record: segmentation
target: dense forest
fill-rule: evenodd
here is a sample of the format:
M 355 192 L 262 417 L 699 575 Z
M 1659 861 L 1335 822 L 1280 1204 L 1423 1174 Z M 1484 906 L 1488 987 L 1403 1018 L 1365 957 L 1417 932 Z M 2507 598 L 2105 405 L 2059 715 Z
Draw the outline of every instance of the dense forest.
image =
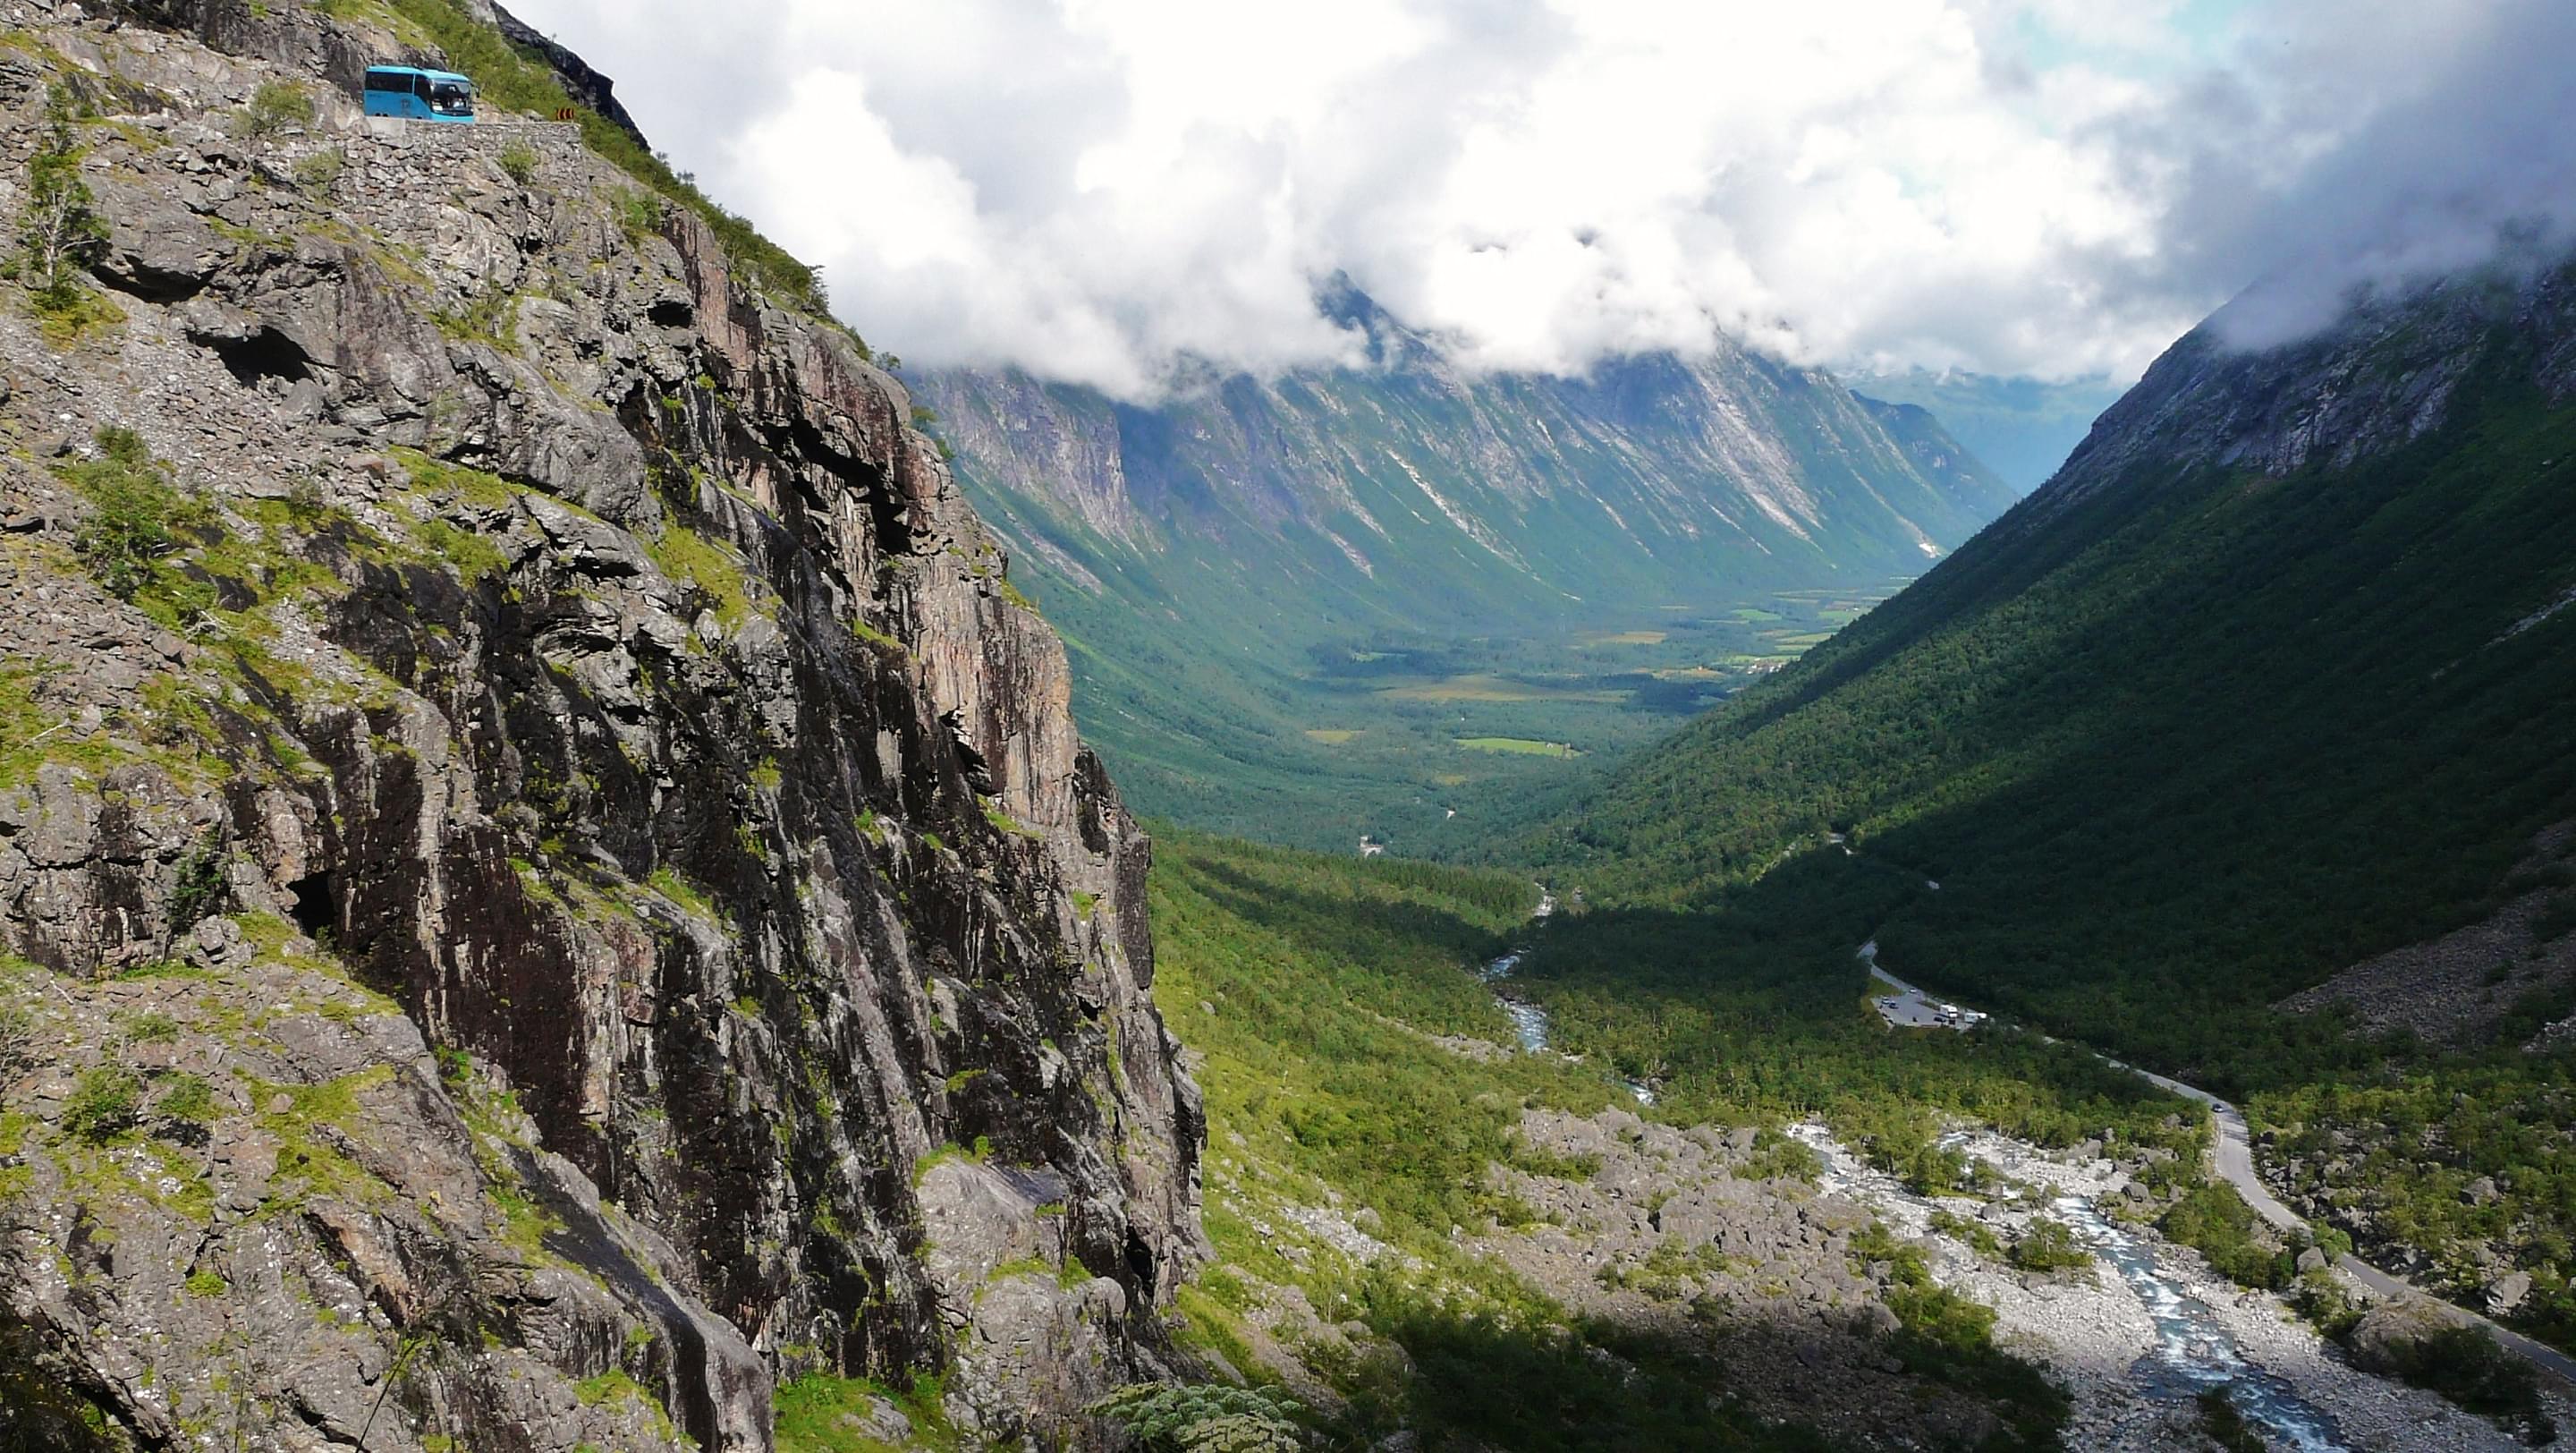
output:
M 1679 1122 L 1766 1123 L 1817 1116 L 1886 1168 L 1910 1173 L 1930 1155 L 1945 1118 L 1965 1118 L 2053 1148 L 2088 1140 L 2196 1148 L 2205 1129 L 2201 1112 L 2078 1049 L 2018 1034 L 1927 1035 L 1892 1032 L 1866 1005 L 1869 975 L 1855 951 L 1880 919 L 1908 900 L 1915 880 L 1885 865 L 1833 852 L 1810 852 L 1687 913 L 1646 907 L 1605 909 L 1553 922 L 1538 936 L 1521 974 L 1526 990 L 1547 1006 L 1560 1041 L 1657 1086 L 1657 1113 Z

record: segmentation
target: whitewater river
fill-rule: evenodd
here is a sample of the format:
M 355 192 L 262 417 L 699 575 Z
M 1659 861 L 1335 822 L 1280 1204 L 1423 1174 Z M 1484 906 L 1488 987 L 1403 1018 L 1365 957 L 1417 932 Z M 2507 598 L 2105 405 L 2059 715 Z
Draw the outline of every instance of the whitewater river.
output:
M 1545 1009 L 1504 988 L 1497 987 L 1494 992 L 1499 1005 L 1512 1021 L 1522 1050 L 1534 1054 L 1550 1052 L 1549 1024 Z M 1522 951 L 1515 950 L 1485 964 L 1477 972 L 1489 985 L 1504 985 L 1512 978 L 1523 956 Z M 1621 1077 L 1620 1082 L 1642 1106 L 1656 1103 L 1652 1088 L 1640 1081 Z
M 2069 1226 L 2135 1300 L 2153 1329 L 2150 1345 L 2129 1369 L 2131 1384 L 2140 1396 L 2183 1402 L 2205 1391 L 2218 1390 L 2275 1446 L 2307 1453 L 2329 1453 L 2354 1447 L 2334 1416 L 2302 1397 L 2289 1382 L 2254 1365 L 2209 1303 L 2180 1274 L 2161 1266 L 2151 1242 L 2100 1213 L 2091 1197 L 2062 1192 L 2049 1202 L 2050 1213 Z M 1901 1206 L 1915 1213 L 1901 1219 L 1909 1226 L 1927 1217 L 1940 1203 L 1908 1191 L 1897 1179 L 1864 1164 L 1821 1125 L 1795 1125 L 1790 1133 L 1817 1151 L 1824 1165 L 1818 1187 L 1886 1212 Z M 1965 1149 L 1972 1137 L 1956 1133 L 1942 1142 L 1954 1149 Z
M 2347 1447 L 2335 1418 L 2301 1398 L 2287 1381 L 2252 1366 L 2208 1304 L 2161 1273 L 2153 1250 L 2124 1228 L 2102 1216 L 2088 1198 L 2062 1195 L 2051 1206 L 2138 1298 L 2154 1324 L 2158 1343 L 2141 1368 L 2150 1392 L 2190 1397 L 2212 1389 L 2222 1390 L 2245 1418 L 2280 1444 L 2299 1450 L 2339 1450 Z
M 2251 1364 L 2209 1305 L 2177 1278 L 2159 1267 L 2153 1248 L 2130 1230 L 2102 1215 L 2088 1197 L 2062 1193 L 2052 1201 L 2052 1212 L 2074 1229 L 2141 1306 L 2154 1329 L 2153 1345 L 2132 1371 L 2142 1393 L 2182 1400 L 2216 1388 L 2278 1446 L 2310 1453 L 2332 1453 L 2349 1447 L 2335 1418 L 2302 1398 L 2286 1381 Z M 1819 1152 L 1827 1165 L 1819 1187 L 1866 1203 L 1911 1202 L 1928 1215 L 1933 1202 L 1907 1192 L 1897 1180 L 1866 1167 L 1818 1125 L 1793 1130 Z M 1547 1012 L 1509 987 L 1523 956 L 1517 950 L 1489 962 L 1478 969 L 1512 1023 L 1524 1053 L 1552 1053 Z M 1654 1103 L 1652 1088 L 1635 1080 L 1620 1081 L 1643 1105 Z

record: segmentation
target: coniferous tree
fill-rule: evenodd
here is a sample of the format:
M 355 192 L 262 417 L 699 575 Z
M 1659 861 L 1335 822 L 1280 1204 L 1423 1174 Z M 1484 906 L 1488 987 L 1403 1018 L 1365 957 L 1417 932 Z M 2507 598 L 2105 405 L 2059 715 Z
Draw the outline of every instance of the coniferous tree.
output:
M 30 162 L 27 200 L 20 219 L 21 271 L 40 306 L 58 312 L 79 301 L 84 271 L 104 256 L 109 238 L 107 223 L 94 211 L 94 199 L 79 171 L 81 152 L 74 131 L 75 103 L 68 90 L 59 84 L 50 89 L 46 110 L 46 137 Z

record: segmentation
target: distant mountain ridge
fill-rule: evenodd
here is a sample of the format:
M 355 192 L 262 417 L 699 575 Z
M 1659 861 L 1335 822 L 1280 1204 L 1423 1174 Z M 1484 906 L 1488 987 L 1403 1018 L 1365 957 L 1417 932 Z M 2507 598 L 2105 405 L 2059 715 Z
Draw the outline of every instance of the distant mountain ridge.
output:
M 1318 569 L 1353 608 L 1419 625 L 1418 604 L 1483 625 L 1495 610 L 1549 608 L 1566 596 L 1659 602 L 1716 566 L 1765 582 L 1840 572 L 1917 571 L 2011 502 L 2011 493 L 1922 411 L 1857 398 L 1824 372 L 1783 366 L 1721 338 L 1704 359 L 1656 355 L 1611 360 L 1585 378 L 1469 373 L 1362 297 L 1340 293 L 1333 312 L 1368 337 L 1369 366 L 1222 377 L 1149 409 L 1014 371 L 939 370 L 914 377 L 972 492 L 1008 499 L 1028 551 L 1078 589 L 1098 588 L 1097 555 L 1168 555 L 1194 538 L 1231 546 L 1242 563 Z M 1445 586 L 1411 601 L 1396 580 L 1368 588 L 1391 565 L 1426 570 Z M 1272 560 L 1241 552 L 1267 543 Z
M 2287 624 L 2279 587 L 2311 567 L 2335 569 L 2342 609 L 2418 609 L 2471 653 L 2543 624 L 2576 577 L 2576 549 L 2559 530 L 2507 534 L 2495 519 L 2508 499 L 2536 520 L 2561 520 L 2569 498 L 2551 484 L 2576 463 L 2576 438 L 2556 448 L 2576 398 L 2576 262 L 2535 274 L 2480 271 L 2399 297 L 2359 299 L 2335 326 L 2297 343 L 2253 352 L 2228 347 L 2217 319 L 2181 339 L 2102 417 L 2050 482 L 1885 606 L 1629 769 L 1564 824 L 1606 868 L 1637 860 L 1638 834 L 1699 849 L 1637 876 L 1665 893 L 1732 877 L 1720 846 L 1744 812 L 1742 850 L 1757 861 L 1779 839 L 1830 826 L 1921 817 L 1914 795 L 1984 752 L 2027 748 L 2031 733 L 2066 731 L 2061 721 L 2004 722 L 2000 703 L 1985 701 L 1994 735 L 1940 734 L 1929 752 L 1891 765 L 1908 775 L 1867 781 L 1822 769 L 1783 780 L 1806 804 L 1749 792 L 1720 761 L 1833 706 L 1836 747 L 1858 726 L 1853 696 L 1914 697 L 1913 710 L 1977 697 L 2004 675 L 2044 684 L 2065 649 L 2102 657 L 2111 611 L 2135 608 L 2148 589 L 2233 613 L 2232 626 Z M 2259 535 L 2278 545 L 2262 572 L 2222 581 L 2196 578 L 2213 560 Z M 2008 619 L 2046 644 L 1997 655 L 1973 645 Z M 2384 662 L 2411 637 L 2342 640 L 2326 631 L 2316 641 Z M 1697 833 L 1668 833 L 1662 820 L 1691 813 L 1694 799 L 1724 808 Z M 2135 643 L 2165 653 L 2206 622 L 2180 619 Z M 2483 568 L 2445 577 L 2429 571 L 2436 551 L 2455 557 L 2475 543 Z M 2324 661 L 2269 680 L 2263 700 L 2305 686 Z M 1959 672 L 1927 675 L 1933 653 L 1974 656 Z M 2417 535 L 2380 540 L 2400 518 L 2419 521 Z M 2211 719 L 2193 729 L 2242 735 L 2243 723 Z M 2428 674 L 2469 662 L 2457 654 L 2424 661 Z M 2083 611 L 2097 616 L 2081 634 L 2065 629 Z M 2223 653 L 2193 665 L 2228 673 Z M 2377 492 L 2365 510 L 2355 475 Z M 2112 599 L 2129 570 L 2139 585 Z M 2454 508 L 2435 528 L 2436 499 Z M 2498 842 L 2506 862 L 2520 831 Z
M 1322 652 L 1358 646 L 1382 631 L 1490 635 L 1593 628 L 1654 613 L 1741 603 L 1763 591 L 1879 583 L 1917 574 L 2011 503 L 2014 495 L 1921 409 L 1860 399 L 1825 372 L 1786 366 L 1720 337 L 1702 358 L 1659 355 L 1610 360 L 1583 378 L 1471 373 L 1354 291 L 1327 296 L 1332 315 L 1366 338 L 1366 365 L 1215 378 L 1151 408 L 1013 371 L 939 370 L 912 375 L 968 495 L 1014 550 L 1023 577 L 1076 648 L 1077 710 L 1148 811 L 1184 814 L 1224 786 L 1221 762 L 1264 755 L 1280 726 L 1246 719 L 1174 727 L 1168 680 L 1183 661 L 1252 696 L 1277 695 Z

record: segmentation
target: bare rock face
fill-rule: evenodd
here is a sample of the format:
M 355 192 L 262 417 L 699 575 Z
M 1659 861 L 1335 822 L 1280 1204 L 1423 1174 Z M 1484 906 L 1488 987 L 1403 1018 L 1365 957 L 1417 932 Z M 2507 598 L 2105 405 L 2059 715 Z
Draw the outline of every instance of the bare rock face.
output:
M 2429 285 L 2355 296 L 2342 316 L 2306 337 L 2254 349 L 2230 343 L 2230 316 L 2265 304 L 2261 284 L 2175 344 L 2096 424 L 2059 473 L 2004 525 L 2015 529 L 2114 483 L 2144 463 L 2171 475 L 2202 465 L 2230 466 L 2278 476 L 2312 463 L 2344 468 L 2425 435 L 2448 418 L 2456 388 L 2500 349 L 2529 353 L 2516 361 L 2543 392 L 2560 401 L 2576 391 L 2576 272 L 2560 260 L 2508 257 L 2482 271 L 2450 276 Z
M 382 1448 L 488 1425 L 527 1429 L 528 1445 L 765 1447 L 774 1380 L 949 1370 L 951 1415 L 995 1439 L 1065 1421 L 1086 1396 L 1159 1365 L 1157 1311 L 1201 1248 L 1198 1097 L 1148 996 L 1147 844 L 1070 722 L 1066 660 L 887 377 L 852 336 L 766 296 L 707 226 L 584 150 L 573 127 L 368 123 L 332 81 L 399 47 L 391 34 L 283 4 L 126 6 L 121 24 L 39 5 L 0 77 L 0 175 L 21 186 L 48 85 L 67 83 L 99 109 L 81 165 L 112 235 L 96 274 L 120 317 L 48 338 L 15 298 L 1 311 L 0 638 L 0 962 L 0 1015 L 51 1014 L 45 1051 L 0 1078 L 0 1388 L 12 1355 L 149 1440 L 267 1416 Z M 91 569 L 114 428 L 139 435 L 180 522 L 124 599 Z M 261 84 L 311 86 L 310 123 L 257 129 L 235 119 Z M 99 1122 L 82 1106 L 94 1072 L 126 1074 L 138 1110 Z

